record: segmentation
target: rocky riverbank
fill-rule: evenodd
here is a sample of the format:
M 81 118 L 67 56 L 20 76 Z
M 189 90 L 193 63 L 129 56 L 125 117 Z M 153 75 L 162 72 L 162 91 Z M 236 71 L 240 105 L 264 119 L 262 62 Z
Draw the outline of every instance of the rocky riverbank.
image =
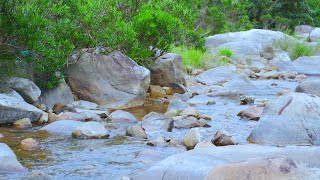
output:
M 320 56 L 301 57 L 292 62 L 289 53 L 273 46 L 275 42 L 283 38 L 293 38 L 282 33 L 264 30 L 251 30 L 246 32 L 228 33 L 207 38 L 207 45 L 214 56 L 218 47 L 228 47 L 236 54 L 227 65 L 198 71 L 192 75 L 183 74 L 180 55 L 168 54 L 158 59 L 149 69 L 139 66 L 130 59 L 118 52 L 106 53 L 104 49 L 86 50 L 74 56 L 73 64 L 67 71 L 67 81 L 52 90 L 42 91 L 30 80 L 19 78 L 11 78 L 4 83 L 0 99 L 0 124 L 7 127 L 0 127 L 0 143 L 0 160 L 5 163 L 0 165 L 0 178 L 44 177 L 54 179 L 71 178 L 117 179 L 121 178 L 144 179 L 241 179 L 245 177 L 275 179 L 279 178 L 316 179 L 320 178 L 320 165 L 316 158 L 320 155 L 319 140 L 320 129 L 319 122 L 320 101 L 318 92 L 320 67 Z

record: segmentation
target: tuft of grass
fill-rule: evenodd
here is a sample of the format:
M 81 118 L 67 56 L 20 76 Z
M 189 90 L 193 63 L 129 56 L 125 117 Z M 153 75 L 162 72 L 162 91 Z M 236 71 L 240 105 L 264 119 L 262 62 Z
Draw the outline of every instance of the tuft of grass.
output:
M 290 58 L 293 60 L 293 61 L 302 56 L 309 56 L 320 55 L 320 44 L 313 45 L 305 42 L 295 41 L 289 38 L 284 38 L 277 41 L 272 45 L 275 47 L 277 47 L 284 51 L 290 52 L 289 53 Z
M 315 55 L 315 49 L 311 46 L 309 46 L 303 43 L 298 43 L 296 44 L 292 47 L 291 58 L 294 60 L 298 58 L 298 57 L 305 56 L 310 56 Z
M 178 46 L 180 47 L 173 47 L 171 51 L 172 52 L 181 55 L 184 67 L 191 67 L 189 66 L 196 68 L 204 68 L 206 60 L 207 61 L 212 61 L 213 59 L 211 55 L 208 51 L 204 51 L 192 48 L 188 48 L 183 46 Z
M 222 48 L 218 49 L 218 52 L 219 56 L 225 56 L 229 58 L 230 58 L 234 55 L 231 49 L 226 47 L 224 48 Z
M 284 38 L 283 38 L 279 40 L 274 42 L 273 45 L 275 47 L 277 47 L 284 51 L 289 51 L 291 47 L 295 44 L 297 43 L 292 39 L 287 37 L 286 37 Z

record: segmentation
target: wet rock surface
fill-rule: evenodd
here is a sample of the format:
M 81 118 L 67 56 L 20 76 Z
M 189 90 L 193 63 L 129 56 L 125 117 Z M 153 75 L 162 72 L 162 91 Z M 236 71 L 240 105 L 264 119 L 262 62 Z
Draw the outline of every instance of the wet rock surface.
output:
M 1 160 L 0 167 L 0 173 L 17 173 L 26 172 L 26 169 L 21 165 L 17 159 L 15 154 L 14 153 L 9 147 L 9 146 L 3 143 L 0 143 L 0 162 Z
M 249 179 L 253 177 L 275 179 L 280 178 L 319 179 L 319 118 L 320 106 L 318 101 L 316 77 L 310 76 L 317 73 L 316 57 L 306 57 L 293 63 L 287 53 L 270 47 L 274 42 L 286 36 L 282 33 L 263 30 L 252 30 L 236 33 L 228 33 L 207 38 L 207 46 L 213 55 L 220 48 L 229 47 L 236 53 L 230 60 L 231 64 L 207 70 L 197 69 L 188 69 L 191 75 L 183 76 L 179 67 L 171 62 L 181 58 L 175 55 L 161 58 L 164 63 L 156 67 L 158 74 L 151 70 L 151 76 L 158 75 L 152 82 L 158 81 L 150 89 L 150 93 L 146 94 L 149 84 L 149 72 L 118 52 L 106 52 L 100 48 L 94 51 L 87 48 L 67 73 L 68 83 L 80 100 L 73 102 L 65 102 L 54 96 L 68 92 L 60 89 L 48 94 L 49 103 L 39 104 L 39 121 L 35 115 L 31 106 L 15 91 L 11 89 L 5 93 L 1 92 L 0 96 L 19 105 L 29 105 L 27 110 L 11 109 L 10 124 L 19 119 L 28 118 L 35 123 L 27 129 L 17 129 L 10 127 L 0 127 L 0 132 L 3 136 L 0 140 L 10 146 L 23 166 L 29 169 L 26 175 L 13 174 L 9 175 L 0 172 L 0 179 L 46 178 L 59 179 L 142 179 Z M 7 111 L 6 107 L 0 106 L 0 114 Z M 143 105 L 145 106 L 123 110 L 118 109 Z M 23 112 L 24 117 L 15 115 Z M 0 98 L 0 102 L 8 103 Z M 48 116 L 43 116 L 45 110 Z M 253 145 L 248 143 L 255 143 L 261 145 Z M 146 95 L 150 97 L 145 101 Z

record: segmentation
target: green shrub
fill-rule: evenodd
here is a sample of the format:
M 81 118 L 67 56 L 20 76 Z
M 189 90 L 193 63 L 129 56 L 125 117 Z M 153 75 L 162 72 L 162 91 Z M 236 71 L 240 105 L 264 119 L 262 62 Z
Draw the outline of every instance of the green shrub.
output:
M 137 39 L 139 43 L 139 54 L 134 54 L 136 60 L 141 59 L 140 63 L 145 64 L 149 62 L 141 60 L 147 60 L 154 59 L 161 55 L 165 52 L 168 52 L 175 41 L 175 35 L 179 34 L 180 26 L 180 21 L 176 18 L 165 12 L 161 10 L 154 9 L 150 10 L 147 6 L 141 8 L 141 11 L 137 15 L 133 17 L 132 21 L 134 29 L 137 34 Z M 156 55 L 157 48 L 160 52 L 159 55 Z

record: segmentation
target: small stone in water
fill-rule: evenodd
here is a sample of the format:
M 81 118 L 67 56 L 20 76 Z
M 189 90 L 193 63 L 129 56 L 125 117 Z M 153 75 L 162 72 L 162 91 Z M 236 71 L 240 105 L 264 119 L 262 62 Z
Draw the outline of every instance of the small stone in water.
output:
M 245 105 L 249 104 L 249 105 L 254 103 L 255 99 L 255 97 L 251 96 L 240 96 L 240 105 Z
M 35 149 L 38 145 L 39 143 L 35 140 L 32 138 L 29 138 L 25 139 L 21 141 L 21 145 L 22 149 L 31 150 L 31 149 Z
M 31 120 L 28 118 L 25 118 L 15 121 L 13 125 L 15 125 L 13 126 L 20 129 L 24 129 L 27 128 L 32 127 Z

